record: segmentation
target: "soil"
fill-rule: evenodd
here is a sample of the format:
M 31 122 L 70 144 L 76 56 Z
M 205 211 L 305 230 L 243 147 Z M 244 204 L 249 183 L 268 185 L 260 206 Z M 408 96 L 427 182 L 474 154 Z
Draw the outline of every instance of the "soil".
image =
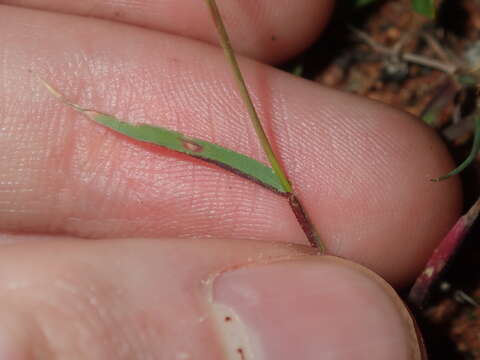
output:
M 474 71 L 480 67 L 480 0 L 442 0 L 435 20 L 430 20 L 412 12 L 409 0 L 384 0 L 359 9 L 353 9 L 351 1 L 339 1 L 332 23 L 326 34 L 314 46 L 293 62 L 285 65 L 286 69 L 327 86 L 350 92 L 389 104 L 412 114 L 436 129 L 445 140 L 455 158 L 460 162 L 468 155 L 472 144 L 473 130 L 472 113 L 475 109 L 477 94 L 476 84 L 480 83 L 480 76 Z M 480 227 L 477 223 L 437 284 L 426 307 L 416 313 L 431 359 L 480 359 L 480 235 Z M 461 175 L 464 186 L 465 212 L 479 196 L 480 163 L 478 159 Z M 428 64 L 418 65 L 418 59 Z

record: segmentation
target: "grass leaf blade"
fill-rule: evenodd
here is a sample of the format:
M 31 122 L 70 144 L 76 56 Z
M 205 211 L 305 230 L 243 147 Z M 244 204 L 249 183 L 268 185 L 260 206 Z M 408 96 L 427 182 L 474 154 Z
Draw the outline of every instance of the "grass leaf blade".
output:
M 468 157 L 456 168 L 447 174 L 438 178 L 433 179 L 430 181 L 437 182 L 442 181 L 447 179 L 460 173 L 474 161 L 480 151 L 480 115 L 475 115 L 475 134 L 471 151 Z
M 178 132 L 159 127 L 144 124 L 134 125 L 119 120 L 111 115 L 95 112 L 96 113 L 86 115 L 91 119 L 115 131 L 137 140 L 157 145 L 197 158 L 207 161 L 246 177 L 278 192 L 284 193 L 283 187 L 272 169 L 260 162 L 247 156 L 218 145 L 199 139 L 187 137 Z
M 71 107 L 95 122 L 133 139 L 143 142 L 154 144 L 199 159 L 212 163 L 220 167 L 253 181 L 270 189 L 278 193 L 286 195 L 286 193 L 283 186 L 272 169 L 266 165 L 252 158 L 224 147 L 199 139 L 188 137 L 179 132 L 160 127 L 144 124 L 133 124 L 119 120 L 114 116 L 93 110 L 86 109 L 79 105 L 72 103 L 65 99 L 63 95 L 43 80 L 41 80 L 50 92 L 55 96 Z

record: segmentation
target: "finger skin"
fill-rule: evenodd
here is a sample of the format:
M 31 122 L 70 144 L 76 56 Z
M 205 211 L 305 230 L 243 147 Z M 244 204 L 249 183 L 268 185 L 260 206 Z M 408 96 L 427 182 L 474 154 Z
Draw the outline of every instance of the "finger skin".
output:
M 326 24 L 333 7 L 333 0 L 299 0 L 295 1 L 285 0 L 221 0 L 218 4 L 235 48 L 239 53 L 267 62 L 282 62 L 303 50 L 316 39 Z M 0 4 L 4 4 L 79 15 L 87 17 L 96 17 L 130 24 L 201 40 L 213 44 L 218 44 L 218 38 L 205 2 L 201 0 L 101 0 L 66 1 L 62 0 L 0 0 Z
M 263 354 L 262 359 L 291 359 L 295 353 L 305 360 L 318 359 L 319 354 L 328 354 L 333 359 L 378 359 L 421 359 L 412 319 L 396 294 L 384 281 L 360 266 L 335 258 L 310 255 L 308 250 L 279 243 L 207 240 L 203 241 L 156 239 L 114 239 L 101 242 L 86 242 L 63 238 L 45 239 L 40 242 L 30 241 L 4 245 L 0 254 L 0 355 L 11 360 L 32 358 L 85 359 L 229 359 L 230 344 L 226 340 L 226 328 L 217 323 L 218 304 L 239 313 L 234 322 L 244 322 L 249 341 L 242 344 L 243 353 Z M 242 296 L 254 297 L 255 301 L 246 308 Z M 252 322 L 251 312 L 262 312 Z M 281 311 L 286 305 L 291 311 Z
M 306 243 L 305 237 L 295 220 L 285 199 L 267 190 L 215 167 L 126 139 L 90 122 L 52 97 L 36 79 L 37 74 L 59 88 L 73 101 L 132 122 L 145 122 L 178 130 L 188 135 L 211 141 L 262 160 L 263 156 L 220 50 L 194 41 L 100 21 L 10 8 L 0 12 L 3 69 L 0 93 L 0 147 L 4 150 L 0 168 L 0 230 L 14 232 L 58 233 L 91 238 L 172 236 L 267 240 Z M 456 179 L 433 185 L 428 179 L 447 172 L 453 165 L 444 146 L 432 132 L 409 116 L 382 105 L 324 88 L 252 61 L 242 60 L 241 64 L 267 131 L 293 182 L 296 190 L 330 251 L 334 254 L 358 261 L 397 285 L 404 284 L 415 276 L 436 244 L 458 215 L 461 193 Z

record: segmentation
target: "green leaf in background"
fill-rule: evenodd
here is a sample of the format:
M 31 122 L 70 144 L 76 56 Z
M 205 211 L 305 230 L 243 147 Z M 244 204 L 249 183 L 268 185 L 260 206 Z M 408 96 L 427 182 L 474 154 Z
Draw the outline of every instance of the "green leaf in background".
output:
M 435 16 L 435 0 L 412 0 L 412 5 L 414 10 L 419 13 L 429 18 L 433 19 Z
M 122 121 L 111 115 L 92 110 L 86 109 L 80 106 L 67 101 L 62 94 L 61 94 L 47 83 L 41 80 L 50 92 L 58 98 L 74 109 L 78 111 L 90 119 L 100 124 L 126 136 L 139 141 L 153 144 L 200 159 L 218 166 L 262 185 L 278 193 L 286 195 L 284 188 L 272 169 L 264 164 L 254 159 L 242 154 L 212 143 L 199 139 L 188 137 L 179 132 L 145 124 L 132 124 Z
M 475 115 L 475 134 L 471 151 L 468 157 L 457 168 L 445 175 L 435 179 L 432 179 L 432 181 L 436 182 L 445 180 L 451 177 L 460 173 L 473 162 L 476 158 L 480 151 L 480 115 Z
M 415 11 L 431 19 L 435 18 L 435 0 L 411 0 L 412 6 Z M 350 0 L 352 6 L 357 7 L 362 7 L 373 3 L 379 0 Z

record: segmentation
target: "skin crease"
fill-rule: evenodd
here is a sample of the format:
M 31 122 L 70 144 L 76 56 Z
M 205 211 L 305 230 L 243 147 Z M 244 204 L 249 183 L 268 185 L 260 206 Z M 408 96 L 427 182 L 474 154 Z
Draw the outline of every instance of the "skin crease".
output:
M 88 359 L 103 359 L 118 355 L 118 344 L 125 344 L 123 357 L 136 359 L 169 358 L 183 347 L 182 336 L 165 337 L 170 328 L 193 331 L 191 346 L 200 359 L 222 358 L 222 337 L 213 332 L 210 319 L 191 329 L 208 307 L 203 292 L 191 291 L 214 275 L 230 269 L 277 259 L 301 261 L 298 274 L 313 283 L 304 290 L 317 289 L 319 277 L 327 282 L 319 288 L 328 290 L 330 283 L 358 290 L 342 295 L 352 302 L 333 312 L 346 321 L 366 312 L 354 306 L 368 300 L 381 319 L 373 329 L 379 333 L 370 348 L 386 348 L 402 358 L 418 358 L 418 348 L 410 336 L 413 325 L 403 315 L 386 282 L 379 287 L 375 275 L 363 276 L 366 291 L 358 287 L 360 270 L 342 272 L 346 265 L 328 264 L 332 277 L 322 278 L 323 265 L 312 266 L 310 258 L 302 258 L 304 250 L 281 243 L 306 241 L 283 198 L 217 168 L 126 139 L 89 122 L 50 96 L 35 77 L 40 74 L 75 102 L 117 115 L 123 119 L 161 125 L 217 143 L 262 160 L 263 156 L 233 84 L 221 50 L 202 42 L 157 31 L 169 25 L 158 18 L 159 28 L 148 29 L 93 18 L 106 16 L 101 6 L 91 9 L 87 18 L 0 5 L 0 85 L 0 241 L 6 245 L 0 255 L 3 293 L 0 311 L 2 321 L 0 349 L 12 350 L 11 360 L 50 357 L 66 358 L 84 350 Z M 241 64 L 264 123 L 304 204 L 332 253 L 366 264 L 397 287 L 410 282 L 459 213 L 462 194 L 457 179 L 434 185 L 427 180 L 454 167 L 436 134 L 405 114 L 379 104 L 318 86 L 243 57 Z M 306 46 L 323 27 L 323 19 L 315 29 L 311 26 L 303 34 L 292 32 L 283 52 L 295 54 L 294 42 Z M 235 46 L 263 60 L 263 50 L 238 36 Z M 356 334 L 366 333 L 361 321 L 342 342 L 357 351 Z M 264 12 L 275 29 L 289 16 L 287 7 L 284 13 Z M 316 12 L 305 11 L 305 15 L 284 29 L 315 23 Z M 313 314 L 302 312 L 302 303 L 291 316 L 301 324 Z M 325 294 L 314 292 L 303 299 L 320 305 Z M 124 1 L 126 8 L 142 3 L 146 13 L 156 13 L 149 3 Z M 212 28 L 206 24 L 197 37 L 208 41 Z M 292 280 L 284 295 L 297 293 L 297 284 Z M 397 343 L 379 335 L 394 332 Z M 269 61 L 281 58 L 280 51 L 274 49 Z M 325 324 L 315 332 L 329 331 L 332 324 Z M 323 10 L 327 15 L 331 3 L 322 2 Z M 36 7 L 45 2 L 14 4 Z M 258 24 L 260 34 L 272 33 Z M 148 23 L 128 22 L 152 28 Z M 178 280 L 186 276 L 189 286 Z M 74 11 L 63 7 L 59 12 Z

